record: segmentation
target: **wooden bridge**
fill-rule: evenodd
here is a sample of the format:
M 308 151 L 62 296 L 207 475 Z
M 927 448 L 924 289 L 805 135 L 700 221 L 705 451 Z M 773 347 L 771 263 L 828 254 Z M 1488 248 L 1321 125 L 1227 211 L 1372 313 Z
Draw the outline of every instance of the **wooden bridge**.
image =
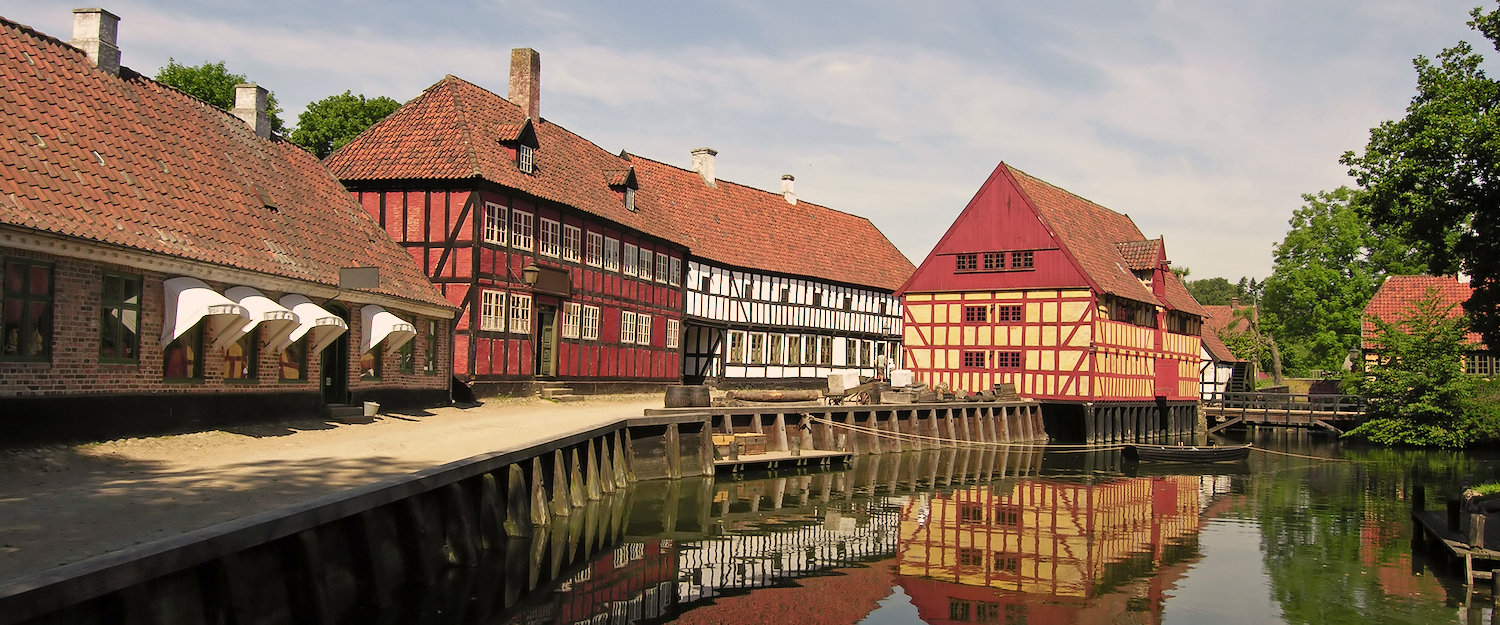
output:
M 1214 433 L 1231 427 L 1243 425 L 1261 425 L 1326 429 L 1339 434 L 1365 421 L 1366 400 L 1361 396 L 1351 395 L 1303 394 L 1245 392 L 1241 393 L 1225 393 L 1220 400 L 1203 403 L 1205 415 L 1210 421 L 1209 433 Z

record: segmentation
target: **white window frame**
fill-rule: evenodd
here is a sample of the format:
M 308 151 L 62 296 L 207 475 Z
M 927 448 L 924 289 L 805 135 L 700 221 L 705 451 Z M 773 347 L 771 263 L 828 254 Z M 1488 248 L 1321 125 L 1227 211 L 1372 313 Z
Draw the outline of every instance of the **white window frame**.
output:
M 726 343 L 726 363 L 730 365 L 741 365 L 745 364 L 744 351 L 746 344 L 746 331 L 729 331 Z
M 602 233 L 588 232 L 586 236 L 584 262 L 584 264 L 594 267 L 600 267 L 603 262 L 603 253 L 604 241 Z
M 669 263 L 669 284 L 672 286 L 681 286 L 682 281 L 681 270 L 681 259 L 675 256 L 670 258 Z
M 620 262 L 621 252 L 620 245 L 621 241 L 614 238 L 606 238 L 604 244 L 603 270 L 620 272 Z
M 639 276 L 637 263 L 638 259 L 638 248 L 635 244 L 629 243 L 624 243 L 623 248 L 621 272 L 625 275 L 630 276 Z
M 596 341 L 599 339 L 600 317 L 600 310 L 599 306 L 585 305 L 582 308 L 582 315 L 580 333 L 580 338 L 584 340 Z
M 513 208 L 511 212 L 511 247 L 530 251 L 534 249 L 534 239 L 533 235 L 534 221 L 534 213 Z
M 638 313 L 636 324 L 636 343 L 641 345 L 650 346 L 652 338 L 652 322 L 651 315 L 644 313 Z
M 636 211 L 636 206 L 635 201 L 636 189 L 627 186 L 624 191 L 624 205 L 627 210 L 634 212 Z
M 668 255 L 661 252 L 656 252 L 656 272 L 655 281 L 659 283 L 666 283 L 668 279 L 669 265 Z
M 535 172 L 535 157 L 534 150 L 531 146 L 520 144 L 517 148 L 517 164 L 519 171 L 530 174 Z
M 568 225 L 563 225 L 562 246 L 561 252 L 563 260 L 578 263 L 581 259 L 582 230 L 579 227 Z
M 481 306 L 480 331 L 504 331 L 506 327 L 506 314 L 507 308 L 505 291 L 481 289 Z
M 630 344 L 635 342 L 636 322 L 636 312 L 625 310 L 621 312 L 621 318 L 619 343 L 624 344 Z
M 649 248 L 641 247 L 639 250 L 639 264 L 638 269 L 640 279 L 648 281 L 652 280 L 652 257 L 653 253 Z
M 530 334 L 531 330 L 532 308 L 532 298 L 531 294 L 509 293 L 509 309 L 510 331 L 514 333 Z
M 555 220 L 540 217 L 540 224 L 538 240 L 538 254 L 554 258 L 559 258 L 560 223 Z
M 581 303 L 565 302 L 563 305 L 562 326 L 561 333 L 562 338 L 569 338 L 576 339 L 580 337 L 581 314 Z
M 665 347 L 669 349 L 675 349 L 679 347 L 680 343 L 680 321 L 676 319 L 668 319 L 666 323 L 665 333 Z
M 485 223 L 483 231 L 483 240 L 487 243 L 498 245 L 506 245 L 507 239 L 508 210 L 502 205 L 491 202 L 485 202 Z

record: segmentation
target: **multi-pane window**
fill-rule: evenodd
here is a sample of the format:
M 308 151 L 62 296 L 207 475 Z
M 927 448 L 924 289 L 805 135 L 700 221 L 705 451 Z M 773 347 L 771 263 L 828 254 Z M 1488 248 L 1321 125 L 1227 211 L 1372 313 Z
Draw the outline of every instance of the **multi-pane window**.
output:
M 307 368 L 307 338 L 303 337 L 287 346 L 279 356 L 279 379 L 287 381 L 305 380 Z
M 980 549 L 974 548 L 960 547 L 957 551 L 957 563 L 962 566 L 982 566 L 984 563 L 984 552 Z
M 808 336 L 805 340 L 805 355 L 803 362 L 809 365 L 816 365 L 819 363 L 818 352 L 818 338 L 814 336 Z
M 163 350 L 163 378 L 170 380 L 194 380 L 203 378 L 203 359 L 202 355 L 203 331 L 203 323 L 198 323 L 188 331 L 167 345 Z
M 619 239 L 607 238 L 605 240 L 603 264 L 603 268 L 608 271 L 619 271 L 621 254 Z
M 801 335 L 789 335 L 787 338 L 787 365 L 796 366 L 801 364 L 802 360 L 802 347 L 803 341 Z
M 672 256 L 669 261 L 669 276 L 668 281 L 671 286 L 681 286 L 681 259 Z
M 506 293 L 502 291 L 482 290 L 481 294 L 480 327 L 481 331 L 501 331 L 505 330 Z
M 9 259 L 4 262 L 3 285 L 0 289 L 0 335 L 4 336 L 0 348 L 0 358 L 8 360 L 46 360 L 50 354 L 52 323 L 53 284 L 51 264 L 23 259 Z
M 594 267 L 601 267 L 603 260 L 603 251 L 604 241 L 602 233 L 588 232 L 586 242 L 584 261 L 586 265 Z
M 1020 322 L 1024 320 L 1021 305 L 1001 305 L 996 307 L 996 322 Z
M 486 202 L 485 207 L 485 217 L 483 233 L 484 242 L 500 245 L 506 244 L 507 222 L 507 208 L 498 204 Z
M 783 335 L 777 334 L 771 334 L 768 339 L 768 346 L 769 352 L 768 363 L 774 365 L 780 365 L 784 363 L 783 352 Z
M 978 269 L 978 255 L 974 253 L 966 253 L 955 255 L 955 271 L 973 271 Z
M 1018 369 L 1022 368 L 1022 353 L 1017 351 L 999 351 L 994 353 L 994 365 L 996 369 Z
M 621 316 L 621 320 L 619 342 L 623 344 L 635 343 L 636 338 L 636 328 L 637 314 L 632 311 L 622 311 Z
M 988 321 L 988 308 L 985 306 L 964 306 L 964 321 L 967 323 L 984 323 Z
M 577 226 L 563 225 L 562 248 L 562 256 L 563 260 L 574 262 L 580 261 L 582 231 Z
M 643 313 L 638 313 L 636 324 L 636 343 L 643 345 L 650 345 L 652 336 L 652 320 L 650 315 Z
M 862 366 L 874 366 L 874 360 L 873 355 L 874 345 L 873 341 L 866 340 L 861 343 L 861 355 Z
M 259 343 L 257 339 L 257 332 L 253 331 L 244 334 L 227 348 L 223 361 L 223 374 L 225 379 L 240 381 L 255 381 L 258 377 L 257 365 Z
M 566 338 L 579 338 L 580 334 L 581 320 L 581 304 L 577 303 L 564 303 L 563 309 L 561 337 Z
M 847 294 L 843 296 L 843 310 L 847 311 L 851 311 L 853 307 L 853 297 Z
M 1465 356 L 1465 372 L 1471 375 L 1481 375 L 1485 376 L 1494 375 L 1500 371 L 1497 367 L 1497 357 L 1492 354 L 1475 352 Z
M 820 290 L 813 293 L 812 306 L 817 307 L 822 305 L 823 294 Z
M 138 358 L 141 301 L 141 277 L 104 273 L 101 301 L 100 352 L 101 362 L 135 362 Z
M 398 369 L 401 374 L 415 374 L 415 340 L 408 340 L 398 349 Z
M 527 250 L 532 250 L 534 245 L 533 232 L 533 213 L 512 209 L 511 232 L 511 246 L 517 248 Z
M 986 252 L 982 254 L 982 268 L 987 271 L 994 270 L 1003 270 L 1005 267 L 1005 260 L 1006 256 L 1004 252 Z
M 1034 251 L 1010 252 L 1010 269 L 1034 269 Z
M 369 351 L 362 354 L 360 360 L 360 380 L 377 380 L 382 377 L 383 369 L 383 344 L 375 344 Z
M 844 354 L 844 359 L 843 366 L 850 367 L 858 366 L 858 341 L 854 339 L 843 339 L 843 343 L 845 347 Z
M 748 358 L 749 364 L 756 365 L 765 363 L 764 356 L 766 334 L 760 333 L 754 333 L 749 335 L 749 343 Z
M 511 293 L 509 297 L 510 311 L 509 320 L 511 332 L 527 334 L 531 333 L 532 297 L 528 294 Z
M 669 349 L 674 349 L 679 346 L 680 326 L 680 321 L 676 319 L 669 319 L 666 321 L 665 336 L 665 346 Z
M 652 280 L 652 251 L 643 247 L 639 249 L 639 267 L 640 278 L 644 280 Z
M 518 146 L 517 153 L 517 161 L 518 169 L 525 173 L 533 173 L 535 169 L 534 148 L 523 144 Z
M 626 209 L 633 212 L 636 210 L 635 199 L 635 189 L 627 186 L 624 191 L 624 204 Z
M 965 368 L 984 368 L 986 365 L 986 352 L 982 351 L 964 351 L 962 354 L 962 366 Z
M 629 276 L 637 276 L 639 273 L 637 264 L 638 258 L 638 247 L 630 243 L 624 243 L 622 273 Z
M 699 291 L 703 293 L 711 293 L 712 280 L 710 275 L 702 275 L 700 279 L 700 284 Z
M 992 556 L 991 567 L 992 572 L 1014 574 L 1019 572 L 1020 568 L 1020 559 L 1018 555 L 1005 553 L 1007 552 L 995 551 Z
M 596 341 L 599 339 L 600 318 L 600 307 L 586 305 L 582 307 L 582 318 L 581 322 L 580 335 L 582 339 Z
M 819 339 L 820 346 L 820 350 L 818 363 L 825 366 L 831 366 L 833 362 L 833 337 L 824 336 Z
M 434 375 L 438 373 L 438 325 L 436 321 L 430 320 L 427 323 L 425 358 L 424 356 L 424 373 Z
M 543 217 L 540 221 L 540 227 L 538 253 L 542 255 L 557 258 L 559 255 L 559 243 L 560 237 L 559 226 L 559 222 Z
M 658 252 L 656 258 L 655 281 L 665 283 L 668 279 L 670 263 L 668 255 Z
M 744 354 L 746 333 L 742 331 L 732 331 L 728 333 L 728 355 L 727 359 L 729 364 L 743 364 L 745 361 Z

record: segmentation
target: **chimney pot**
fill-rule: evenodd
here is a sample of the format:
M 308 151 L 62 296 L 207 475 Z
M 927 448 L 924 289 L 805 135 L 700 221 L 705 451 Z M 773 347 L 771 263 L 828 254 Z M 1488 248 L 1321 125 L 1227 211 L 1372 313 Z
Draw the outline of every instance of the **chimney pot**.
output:
M 260 138 L 269 139 L 271 134 L 271 125 L 269 116 L 267 112 L 267 90 L 253 83 L 237 84 L 235 88 L 235 105 L 231 113 L 247 123 Z
M 507 100 L 521 107 L 526 116 L 535 120 L 540 120 L 540 55 L 532 48 L 514 48 L 511 54 L 511 70 Z
M 101 8 L 80 8 L 73 10 L 74 18 L 74 29 L 70 44 L 84 51 L 96 67 L 113 75 L 119 76 L 121 52 L 117 45 L 117 36 L 119 17 Z
M 787 202 L 792 205 L 796 204 L 797 200 L 794 188 L 794 183 L 795 177 L 790 174 L 785 174 L 781 176 L 782 184 L 782 193 Z
M 712 187 L 716 187 L 715 168 L 717 151 L 711 148 L 704 147 L 695 149 L 691 151 L 692 157 L 692 169 L 702 177 L 706 185 Z

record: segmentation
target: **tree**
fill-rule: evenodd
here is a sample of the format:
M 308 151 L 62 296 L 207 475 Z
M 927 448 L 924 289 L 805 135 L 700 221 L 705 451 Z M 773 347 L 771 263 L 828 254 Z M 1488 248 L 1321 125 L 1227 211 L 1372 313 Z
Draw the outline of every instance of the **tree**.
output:
M 1443 304 L 1436 289 L 1430 289 L 1424 297 L 1413 304 L 1395 324 L 1371 317 L 1377 328 L 1376 361 L 1359 384 L 1360 392 L 1370 401 L 1367 410 L 1368 421 L 1347 434 L 1382 444 L 1451 447 L 1463 447 L 1482 439 L 1495 437 L 1497 430 L 1494 409 L 1478 400 L 1478 381 L 1464 372 L 1463 355 L 1473 347 L 1467 342 L 1468 320 L 1453 314 L 1454 304 Z
M 1494 208 L 1500 205 L 1500 82 L 1489 78 L 1480 66 L 1484 58 L 1464 41 L 1442 51 L 1434 61 L 1420 55 L 1413 62 L 1417 75 L 1417 92 L 1408 105 L 1404 119 L 1384 122 L 1372 129 L 1364 154 L 1345 153 L 1341 160 L 1369 195 L 1363 210 L 1371 222 L 1391 227 L 1414 245 L 1432 271 L 1444 274 L 1463 272 L 1472 278 L 1473 294 L 1465 307 L 1474 327 L 1488 345 L 1500 345 L 1500 211 Z M 1474 8 L 1468 25 L 1487 38 L 1500 51 L 1500 10 L 1487 12 Z
M 1306 375 L 1316 370 L 1340 370 L 1348 353 L 1359 345 L 1362 311 L 1386 273 L 1420 273 L 1423 268 L 1391 250 L 1393 236 L 1371 227 L 1356 210 L 1357 194 L 1345 186 L 1331 192 L 1303 195 L 1306 204 L 1294 212 L 1287 235 L 1275 248 L 1273 271 L 1263 284 L 1263 323 L 1265 334 L 1275 337 L 1285 365 L 1294 373 Z
M 222 110 L 229 111 L 235 107 L 235 85 L 249 82 L 243 74 L 235 74 L 228 71 L 223 61 L 207 62 L 200 66 L 185 66 L 170 58 L 168 64 L 157 72 L 155 80 L 198 98 Z M 285 125 L 278 115 L 281 111 L 273 93 L 267 93 L 267 113 L 270 118 L 273 132 L 280 133 Z
M 1240 296 L 1234 285 L 1224 278 L 1217 277 L 1204 279 L 1187 281 L 1185 285 L 1188 290 L 1199 303 L 1205 305 L 1229 305 L 1234 297 Z
M 401 104 L 390 98 L 382 96 L 368 99 L 363 95 L 355 95 L 347 90 L 343 93 L 335 95 L 310 103 L 304 112 L 299 115 L 297 125 L 289 137 L 290 141 L 311 151 L 322 159 L 344 145 L 366 129 L 378 122 L 399 108 Z

